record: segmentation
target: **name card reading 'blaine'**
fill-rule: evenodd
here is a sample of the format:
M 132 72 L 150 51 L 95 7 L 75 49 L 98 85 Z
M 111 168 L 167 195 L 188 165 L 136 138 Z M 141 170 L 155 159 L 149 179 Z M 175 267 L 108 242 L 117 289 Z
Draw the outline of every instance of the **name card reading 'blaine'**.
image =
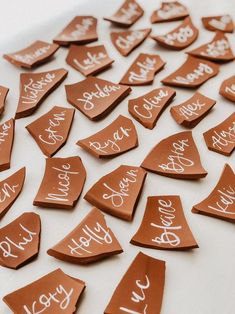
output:
M 6 169 L 10 168 L 10 162 L 12 149 L 14 137 L 15 122 L 14 119 L 11 119 L 7 121 L 0 125 L 0 171 L 6 170 Z

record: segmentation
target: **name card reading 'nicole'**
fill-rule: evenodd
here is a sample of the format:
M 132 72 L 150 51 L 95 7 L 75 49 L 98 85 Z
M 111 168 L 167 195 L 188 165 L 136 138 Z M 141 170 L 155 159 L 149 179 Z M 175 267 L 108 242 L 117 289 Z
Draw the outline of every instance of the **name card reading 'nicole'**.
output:
M 6 170 L 6 169 L 10 168 L 10 162 L 12 149 L 14 137 L 15 122 L 14 119 L 11 119 L 7 121 L 0 125 L 0 171 Z
M 165 2 L 161 2 L 161 4 L 160 8 L 154 11 L 151 16 L 151 23 L 157 23 L 173 21 L 179 20 L 183 19 L 189 15 L 189 13 L 186 7 L 179 2 L 177 1 L 163 1 Z
M 223 81 L 220 87 L 219 93 L 224 97 L 229 100 L 233 102 L 235 102 L 235 75 L 234 75 L 229 78 Z

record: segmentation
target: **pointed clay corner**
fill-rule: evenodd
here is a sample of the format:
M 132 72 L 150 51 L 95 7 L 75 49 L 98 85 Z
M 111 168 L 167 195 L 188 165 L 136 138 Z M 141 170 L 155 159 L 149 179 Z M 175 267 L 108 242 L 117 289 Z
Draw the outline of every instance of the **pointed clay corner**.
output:
M 0 171 L 6 170 L 6 169 L 10 168 L 10 164 L 12 148 L 13 147 L 14 135 L 15 123 L 14 119 L 11 119 L 7 121 L 0 125 Z
M 9 91 L 9 88 L 2 86 L 0 86 L 0 117 L 4 111 L 6 98 Z

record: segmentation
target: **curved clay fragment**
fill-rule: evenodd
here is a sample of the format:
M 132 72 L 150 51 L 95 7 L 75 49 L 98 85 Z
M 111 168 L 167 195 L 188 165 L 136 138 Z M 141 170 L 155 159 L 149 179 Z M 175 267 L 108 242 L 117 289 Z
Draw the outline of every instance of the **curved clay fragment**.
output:
M 12 148 L 14 139 L 14 135 L 15 123 L 14 119 L 11 119 L 7 121 L 0 125 L 0 171 L 6 170 L 6 169 L 10 168 L 10 164 Z
M 159 9 L 155 10 L 151 16 L 151 23 L 157 23 L 173 21 L 184 19 L 185 17 L 189 16 L 189 13 L 187 8 L 179 2 L 177 1 L 172 1 L 168 2 L 166 1 L 162 1 L 161 6 Z
M 235 102 L 235 75 L 223 81 L 220 87 L 219 93 L 224 97 L 229 100 L 233 102 Z
M 9 92 L 9 88 L 2 86 L 0 86 L 0 117 L 2 113 L 3 113 L 5 105 L 5 101 L 8 93 Z
M 202 17 L 202 22 L 204 26 L 207 30 L 214 31 L 219 31 L 232 33 L 234 30 L 234 26 L 233 21 L 230 15 L 226 14 L 228 15 L 214 16 L 206 17 Z

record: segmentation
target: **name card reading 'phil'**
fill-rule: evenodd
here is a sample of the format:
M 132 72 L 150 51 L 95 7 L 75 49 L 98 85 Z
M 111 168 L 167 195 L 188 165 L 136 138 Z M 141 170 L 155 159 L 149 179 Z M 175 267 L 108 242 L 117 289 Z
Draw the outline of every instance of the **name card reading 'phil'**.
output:
M 229 100 L 233 102 L 235 102 L 235 75 L 234 75 L 229 78 L 223 81 L 220 87 L 219 93 L 224 97 Z
M 189 15 L 188 9 L 184 6 L 184 5 L 177 1 L 163 1 L 165 2 L 161 2 L 161 4 L 160 8 L 154 11 L 151 16 L 151 23 L 157 23 L 173 21 L 179 20 L 183 19 Z
M 6 170 L 6 169 L 10 168 L 10 162 L 12 149 L 14 137 L 15 122 L 14 119 L 11 119 L 7 121 L 0 125 L 0 171 Z
M 4 111 L 6 98 L 9 91 L 9 88 L 2 86 L 0 86 L 0 116 L 2 115 L 3 111 Z
M 214 31 L 219 31 L 231 33 L 234 31 L 234 26 L 233 21 L 230 15 L 226 14 L 227 15 L 216 16 L 202 17 L 201 19 L 204 26 L 207 30 Z

